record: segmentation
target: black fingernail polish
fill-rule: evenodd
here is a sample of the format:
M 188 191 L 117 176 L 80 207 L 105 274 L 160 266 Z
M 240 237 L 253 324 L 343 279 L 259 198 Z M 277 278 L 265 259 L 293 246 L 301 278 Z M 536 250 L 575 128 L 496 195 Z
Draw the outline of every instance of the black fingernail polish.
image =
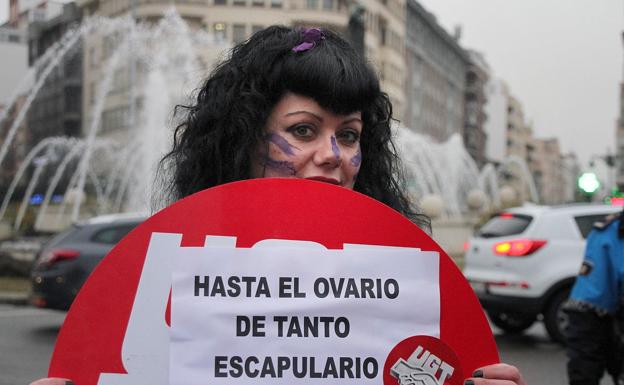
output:
M 484 375 L 482 370 L 478 370 L 474 371 L 474 372 L 472 376 L 476 378 L 483 378 Z
M 465 382 L 464 380 L 464 385 L 474 385 L 474 381 L 470 380 L 466 380 Z
M 74 381 L 67 381 L 66 380 L 65 385 L 76 385 L 72 382 Z

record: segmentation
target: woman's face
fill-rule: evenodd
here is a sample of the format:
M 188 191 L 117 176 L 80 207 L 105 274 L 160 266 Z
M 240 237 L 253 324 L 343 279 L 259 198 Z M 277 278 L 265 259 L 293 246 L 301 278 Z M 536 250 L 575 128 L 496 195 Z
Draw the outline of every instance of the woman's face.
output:
M 362 159 L 360 147 L 360 138 L 362 131 L 361 113 L 357 112 L 346 115 L 337 115 L 319 106 L 313 99 L 293 93 L 287 93 L 280 99 L 271 112 L 266 124 L 266 142 L 258 148 L 256 159 L 252 166 L 251 174 L 253 178 L 272 177 L 303 178 L 335 184 L 352 189 L 355 183 Z

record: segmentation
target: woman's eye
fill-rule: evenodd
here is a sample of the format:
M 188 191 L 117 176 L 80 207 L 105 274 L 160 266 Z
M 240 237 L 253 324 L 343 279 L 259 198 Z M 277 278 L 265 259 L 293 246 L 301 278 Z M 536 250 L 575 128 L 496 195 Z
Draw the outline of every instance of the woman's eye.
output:
M 358 142 L 359 140 L 359 134 L 357 131 L 351 130 L 345 130 L 340 132 L 337 136 L 338 140 L 344 144 L 354 144 Z
M 289 132 L 295 136 L 301 138 L 309 138 L 313 136 L 314 132 L 312 127 L 308 125 L 297 125 L 288 129 Z

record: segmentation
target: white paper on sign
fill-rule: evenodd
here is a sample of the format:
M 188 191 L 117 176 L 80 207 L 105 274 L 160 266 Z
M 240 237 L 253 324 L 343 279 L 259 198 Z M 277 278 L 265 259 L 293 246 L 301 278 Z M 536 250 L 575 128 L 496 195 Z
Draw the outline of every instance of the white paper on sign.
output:
M 306 242 L 298 247 L 297 241 L 290 241 L 278 248 L 273 240 L 249 248 L 219 247 L 177 247 L 173 272 L 170 360 L 170 385 L 237 384 L 292 384 L 381 383 L 383 367 L 389 351 L 403 339 L 416 335 L 439 336 L 440 305 L 439 294 L 439 253 L 408 248 L 350 247 L 340 250 L 329 250 Z

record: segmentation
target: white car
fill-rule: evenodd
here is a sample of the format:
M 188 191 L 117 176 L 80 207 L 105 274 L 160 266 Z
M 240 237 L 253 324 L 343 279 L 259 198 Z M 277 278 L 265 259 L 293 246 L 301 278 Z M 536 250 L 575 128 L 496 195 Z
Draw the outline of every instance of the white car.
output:
M 585 241 L 595 222 L 603 219 L 606 215 L 621 211 L 622 207 L 590 204 L 574 204 L 558 206 L 543 206 L 529 205 L 510 209 L 496 215 L 480 228 L 466 246 L 466 253 L 464 274 L 471 284 L 493 324 L 508 332 L 520 332 L 530 327 L 540 316 L 551 338 L 556 341 L 562 341 L 566 318 L 560 308 L 567 298 L 583 260 Z

